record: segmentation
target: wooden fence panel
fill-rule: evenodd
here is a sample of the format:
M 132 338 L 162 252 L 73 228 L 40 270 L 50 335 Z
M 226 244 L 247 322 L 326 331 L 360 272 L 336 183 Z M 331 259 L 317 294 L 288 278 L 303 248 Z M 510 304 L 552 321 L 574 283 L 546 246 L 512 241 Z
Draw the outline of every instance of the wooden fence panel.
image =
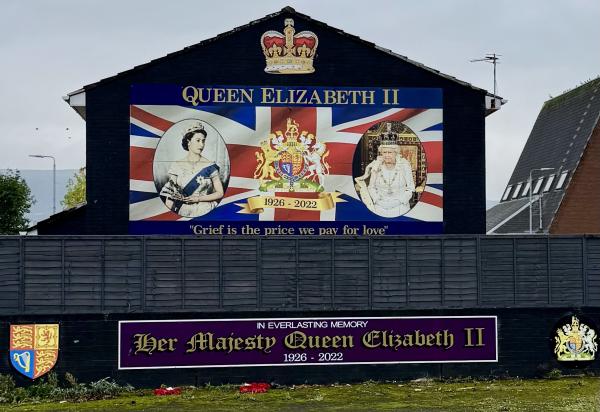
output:
M 105 272 L 104 277 L 104 291 L 103 310 L 107 311 L 124 312 L 137 311 L 141 310 L 142 304 L 142 298 L 141 294 L 143 262 L 142 245 L 142 238 L 125 238 L 123 239 L 107 239 L 104 243 L 104 268 Z
M 62 240 L 58 239 L 40 238 L 33 239 L 25 239 L 24 244 L 24 254 L 25 258 L 24 265 L 24 312 L 35 311 L 43 312 L 47 311 L 58 312 L 62 311 L 64 304 L 64 270 Z
M 552 303 L 557 304 L 572 304 L 579 305 L 583 304 L 583 245 L 582 238 L 576 237 L 571 237 L 567 238 L 550 238 L 550 267 L 551 291 Z
M 369 243 L 368 239 L 339 239 L 335 241 L 334 250 L 334 269 L 333 273 L 334 279 L 334 307 L 338 309 L 357 309 L 369 307 Z
M 587 276 L 586 291 L 587 289 L 587 304 L 596 306 L 600 305 L 600 238 L 596 237 L 585 237 L 586 247 L 586 259 L 585 263 Z
M 298 272 L 297 251 L 297 239 L 266 239 L 261 241 L 260 254 L 260 266 L 261 272 L 260 280 L 261 290 L 260 295 L 261 297 L 260 306 L 266 309 L 293 309 L 299 307 L 299 297 L 297 293 Z
M 515 302 L 515 258 L 514 251 L 515 245 L 514 238 L 504 237 L 495 238 L 489 237 L 487 238 L 482 238 L 480 242 L 481 265 L 480 280 L 480 291 L 481 297 L 479 302 L 483 305 L 513 305 Z
M 477 239 L 445 239 L 443 243 L 443 305 L 450 307 L 463 307 L 476 306 L 478 297 Z
M 406 306 L 408 301 L 407 296 L 407 245 L 408 241 L 405 239 L 398 239 L 376 238 L 371 241 L 371 261 L 372 283 L 372 307 L 375 309 L 398 309 Z
M 19 238 L 0 238 L 0 312 L 5 312 L 18 311 L 20 307 L 20 298 L 22 267 L 21 258 L 21 247 Z
M 182 283 L 183 273 L 182 250 L 183 248 L 181 239 L 175 238 L 150 238 L 146 240 L 146 260 L 145 305 L 146 310 L 155 311 L 161 311 L 179 309 L 183 308 L 182 299 L 183 286 Z
M 257 291 L 258 293 L 257 266 L 257 245 L 258 243 L 256 239 L 233 239 L 222 239 L 222 266 L 223 276 L 222 280 L 223 308 L 229 310 L 241 310 L 256 309 L 258 306 Z
M 65 311 L 78 312 L 97 312 L 102 310 L 104 262 L 103 249 L 104 244 L 102 240 L 92 239 L 67 239 L 63 241 L 64 247 L 64 296 L 65 300 L 64 305 Z
M 331 239 L 298 239 L 298 291 L 300 307 L 309 310 L 328 310 L 333 308 L 333 292 L 335 288 L 333 273 L 333 245 L 334 241 Z
M 442 306 L 442 256 L 441 250 L 442 244 L 442 239 L 408 239 L 408 267 L 409 305 L 412 307 L 438 307 Z
M 220 284 L 221 275 L 220 258 L 220 248 L 221 244 L 219 239 L 185 239 L 184 247 L 185 265 L 185 270 L 184 305 L 182 305 L 185 309 L 202 310 L 210 311 L 219 309 L 221 305 L 220 294 L 221 287 Z
M 549 303 L 549 276 L 548 253 L 548 242 L 547 238 L 538 238 L 533 237 L 529 238 L 516 239 L 516 300 L 517 304 L 523 304 L 542 305 Z

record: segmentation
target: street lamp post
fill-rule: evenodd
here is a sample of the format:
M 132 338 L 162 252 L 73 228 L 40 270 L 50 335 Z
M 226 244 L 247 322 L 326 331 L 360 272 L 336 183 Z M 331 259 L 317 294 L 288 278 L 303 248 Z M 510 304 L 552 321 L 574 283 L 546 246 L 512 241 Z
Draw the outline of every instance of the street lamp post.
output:
M 56 212 L 56 164 L 55 157 L 48 155 L 29 155 L 30 157 L 39 158 L 51 158 L 53 162 L 53 214 L 57 213 Z
M 554 170 L 554 168 L 535 168 L 530 170 L 529 175 L 529 179 L 528 183 L 529 191 L 529 234 L 533 234 L 532 227 L 532 198 L 533 188 L 532 175 L 534 171 L 547 171 Z M 540 197 L 539 210 L 539 214 L 540 230 L 542 226 L 542 215 L 541 217 L 542 210 L 541 195 Z M 542 188 L 539 189 L 543 190 Z

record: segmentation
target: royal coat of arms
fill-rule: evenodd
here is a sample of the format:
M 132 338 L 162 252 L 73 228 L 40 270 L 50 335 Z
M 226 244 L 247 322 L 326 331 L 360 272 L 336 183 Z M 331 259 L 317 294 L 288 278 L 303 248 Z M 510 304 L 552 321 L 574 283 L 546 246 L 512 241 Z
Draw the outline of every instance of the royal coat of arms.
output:
M 313 211 L 322 211 L 329 210 L 335 207 L 336 203 L 346 201 L 340 198 L 341 192 L 325 192 L 325 178 L 329 173 L 330 167 L 327 161 L 329 154 L 326 144 L 318 141 L 315 135 L 305 130 L 301 131 L 299 123 L 290 117 L 286 119 L 286 128 L 285 132 L 278 130 L 270 134 L 260 142 L 260 151 L 255 152 L 257 163 L 253 178 L 259 181 L 259 190 L 267 194 L 249 198 L 247 203 L 235 203 L 242 208 L 239 213 L 262 213 L 267 208 Z
M 256 153 L 257 165 L 254 175 L 254 179 L 259 179 L 261 191 L 314 192 L 323 192 L 324 177 L 329 174 L 329 165 L 326 160 L 329 154 L 325 143 L 318 142 L 316 136 L 306 131 L 300 132 L 299 124 L 291 118 L 287 118 L 286 132 L 278 131 L 270 134 L 267 139 L 260 142 L 261 151 Z
M 558 361 L 591 361 L 595 359 L 595 354 L 597 350 L 597 338 L 596 331 L 585 324 L 580 322 L 576 316 L 572 316 L 571 322 L 563 325 L 556 330 L 555 340 L 556 344 L 554 351 Z
M 18 372 L 32 379 L 35 379 L 49 372 L 55 365 L 58 357 L 59 341 L 59 324 L 30 324 L 28 325 L 10 325 L 10 348 L 9 355 L 12 364 Z

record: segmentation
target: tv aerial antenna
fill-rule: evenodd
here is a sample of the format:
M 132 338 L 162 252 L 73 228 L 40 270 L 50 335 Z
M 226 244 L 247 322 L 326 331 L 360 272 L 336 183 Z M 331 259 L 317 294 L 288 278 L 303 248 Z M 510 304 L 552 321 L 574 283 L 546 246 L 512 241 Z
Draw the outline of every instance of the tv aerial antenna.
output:
M 502 55 L 494 53 L 487 53 L 484 58 L 470 60 L 470 62 L 485 62 L 493 64 L 493 89 L 494 99 L 497 95 L 497 71 L 496 67 L 499 62 L 500 58 Z

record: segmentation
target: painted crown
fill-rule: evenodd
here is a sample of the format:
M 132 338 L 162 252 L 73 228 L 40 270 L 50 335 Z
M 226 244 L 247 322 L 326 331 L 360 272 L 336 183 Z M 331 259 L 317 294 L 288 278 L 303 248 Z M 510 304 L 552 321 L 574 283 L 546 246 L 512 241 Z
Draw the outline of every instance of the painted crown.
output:
M 295 34 L 294 23 L 293 19 L 288 18 L 284 20 L 285 27 L 282 33 L 271 30 L 266 32 L 262 35 L 260 40 L 262 49 L 266 59 L 266 63 L 265 72 L 273 74 L 305 74 L 314 72 L 313 61 L 318 45 L 318 38 L 312 31 L 303 31 Z
M 393 146 L 398 145 L 399 141 L 399 137 L 396 133 L 392 131 L 392 127 L 391 123 L 387 123 L 386 128 L 387 126 L 387 131 L 386 133 L 382 133 L 379 137 L 379 144 L 382 146 Z

